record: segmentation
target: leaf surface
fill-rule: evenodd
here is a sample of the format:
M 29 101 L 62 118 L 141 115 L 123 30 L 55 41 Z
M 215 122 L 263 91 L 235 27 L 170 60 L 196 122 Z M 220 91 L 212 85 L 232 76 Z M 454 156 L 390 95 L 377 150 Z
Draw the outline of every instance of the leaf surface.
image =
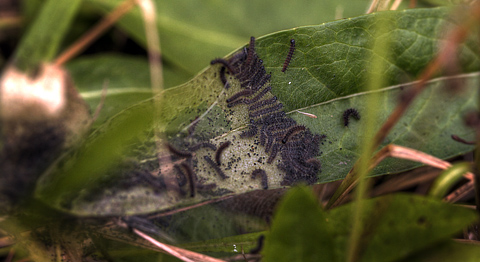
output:
M 319 206 L 310 190 L 305 187 L 298 187 L 291 190 L 284 198 L 278 208 L 270 230 L 266 237 L 264 249 L 262 251 L 263 261 L 340 261 L 335 258 L 335 242 L 329 226 L 329 219 L 326 213 Z
M 409 261 L 414 262 L 419 261 L 423 262 L 436 261 L 453 261 L 451 262 L 460 261 L 477 261 L 480 256 L 480 250 L 476 244 L 463 243 L 453 242 L 455 241 L 450 241 L 441 245 L 435 246 L 426 250 L 428 251 L 419 252 L 401 261 Z
M 164 58 L 182 68 L 193 76 L 204 67 L 213 58 L 226 55 L 242 44 L 252 35 L 258 36 L 277 31 L 304 25 L 312 25 L 345 17 L 350 17 L 362 14 L 367 7 L 369 1 L 356 1 L 340 0 L 333 2 L 313 2 L 306 0 L 294 1 L 257 1 L 253 0 L 241 1 L 234 1 L 191 2 L 187 0 L 173 1 L 162 1 L 155 1 L 157 9 L 157 23 L 161 40 L 162 51 Z M 145 41 L 143 22 L 140 12 L 136 9 L 120 20 L 119 25 L 142 45 L 146 46 Z M 122 1 L 119 0 L 97 0 L 89 2 L 92 6 L 103 12 L 111 10 Z
M 364 222 L 360 253 L 360 261 L 396 261 L 429 247 L 443 240 L 447 240 L 454 234 L 459 232 L 475 220 L 477 216 L 472 210 L 428 198 L 413 195 L 395 194 L 364 201 L 361 218 Z M 330 226 L 334 229 L 334 246 L 346 247 L 352 227 L 353 203 L 329 211 Z M 345 256 L 344 250 L 337 250 L 339 257 Z
M 356 160 L 359 153 L 358 143 L 362 135 L 361 130 L 362 118 L 358 121 L 352 120 L 348 128 L 343 125 L 343 112 L 349 108 L 356 108 L 361 114 L 369 95 L 379 95 L 383 104 L 379 105 L 380 115 L 376 125 L 380 126 L 396 104 L 404 89 L 411 85 L 412 81 L 434 56 L 447 26 L 452 26 L 456 21 L 448 17 L 448 9 L 438 8 L 378 13 L 314 26 L 297 28 L 272 34 L 258 39 L 256 49 L 268 72 L 272 74 L 272 90 L 265 98 L 276 96 L 284 104 L 287 114 L 301 124 L 306 126 L 314 133 L 328 136 L 319 149 L 323 152 L 318 158 L 322 161 L 323 171 L 317 175 L 319 183 L 343 178 Z M 59 202 L 74 203 L 67 208 L 75 214 L 118 215 L 154 212 L 181 205 L 186 205 L 229 194 L 238 194 L 262 188 L 260 179 L 251 179 L 252 170 L 260 168 L 267 172 L 269 188 L 281 188 L 285 173 L 276 166 L 283 160 L 277 156 L 272 164 L 265 162 L 269 156 L 258 142 L 258 136 L 251 138 L 241 138 L 240 134 L 248 127 L 249 121 L 247 105 L 241 105 L 231 108 L 227 107 L 226 99 L 242 89 L 232 75 L 226 75 L 231 88 L 225 89 L 219 75 L 220 67 L 216 65 L 208 68 L 192 80 L 181 86 L 165 90 L 156 106 L 155 129 L 144 130 L 145 135 L 151 137 L 139 142 L 126 155 L 124 161 L 108 174 L 124 174 L 128 177 L 147 176 L 141 179 L 151 179 L 150 175 L 162 181 L 157 189 L 145 184 L 123 189 L 108 190 L 93 201 L 88 197 L 88 190 L 75 196 L 75 200 L 58 196 Z M 471 146 L 462 145 L 449 139 L 452 133 L 468 139 L 473 138 L 474 132 L 462 126 L 462 115 L 473 107 L 478 83 L 478 58 L 472 51 L 477 40 L 469 39 L 460 49 L 459 67 L 464 72 L 447 78 L 438 77 L 432 81 L 383 143 L 393 143 L 414 148 L 444 158 L 460 154 L 472 150 Z M 179 150 L 186 150 L 200 143 L 209 142 L 217 147 L 229 140 L 231 144 L 222 154 L 220 168 L 227 178 L 223 180 L 214 167 L 206 161 L 205 156 L 215 160 L 215 151 L 208 148 L 203 148 L 194 152 L 192 166 L 199 183 L 213 187 L 212 191 L 197 190 L 194 198 L 181 196 L 182 190 L 175 185 L 178 175 L 174 170 L 176 166 L 189 159 L 174 156 L 163 146 L 167 142 Z M 366 85 L 369 59 L 377 54 L 372 46 L 375 23 L 391 23 L 393 30 L 380 38 L 393 39 L 392 53 L 384 59 L 390 63 L 377 75 L 386 79 L 384 88 L 373 93 L 362 92 Z M 390 160 L 379 166 L 373 171 L 373 175 L 380 175 L 412 168 L 419 165 L 397 160 Z M 296 51 L 287 71 L 282 74 L 281 69 L 292 38 L 296 40 Z M 449 95 L 442 87 L 451 85 L 454 81 L 461 83 L 463 90 Z M 103 176 L 86 173 L 79 177 L 90 177 L 94 183 Z M 318 118 L 311 118 L 300 113 L 296 110 L 315 114 Z M 110 123 L 106 123 L 99 129 L 108 130 Z M 190 190 L 184 186 L 183 194 Z M 128 114 L 128 109 L 118 115 Z
M 439 256 L 435 243 L 440 243 L 461 230 L 475 220 L 477 216 L 474 211 L 432 199 L 413 195 L 397 194 L 366 200 L 362 200 L 363 209 L 361 218 L 354 218 L 354 202 L 327 212 L 323 211 L 316 202 L 312 193 L 304 188 L 295 188 L 288 193 L 279 207 L 273 221 L 271 229 L 267 236 L 263 253 L 265 261 L 317 261 L 321 260 L 336 261 L 345 261 L 347 257 L 348 246 L 353 223 L 353 219 L 359 219 L 363 221 L 360 253 L 356 258 L 360 261 L 397 261 L 409 256 L 431 258 Z M 469 252 L 463 256 L 469 257 L 475 253 L 466 246 L 447 245 L 450 250 L 465 250 Z

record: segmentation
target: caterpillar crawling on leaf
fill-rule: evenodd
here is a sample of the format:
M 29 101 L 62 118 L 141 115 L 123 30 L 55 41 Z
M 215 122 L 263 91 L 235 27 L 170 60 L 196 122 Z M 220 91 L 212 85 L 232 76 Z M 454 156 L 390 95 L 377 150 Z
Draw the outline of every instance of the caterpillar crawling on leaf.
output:
M 228 59 L 216 59 L 211 61 L 212 65 L 221 64 L 220 74 L 222 82 L 226 88 L 230 86 L 222 76 L 227 69 L 240 83 L 241 90 L 229 97 L 226 101 L 229 108 L 246 105 L 248 110 L 249 128 L 240 135 L 241 138 L 260 136 L 260 145 L 264 146 L 265 150 L 269 157 L 267 163 L 273 163 L 277 156 L 281 156 L 281 160 L 277 167 L 286 173 L 281 185 L 289 185 L 302 181 L 313 185 L 317 180 L 317 175 L 321 167 L 320 163 L 316 158 L 319 154 L 319 146 L 321 141 L 325 136 L 314 134 L 307 128 L 298 124 L 292 119 L 287 116 L 283 109 L 283 104 L 278 101 L 276 97 L 265 98 L 266 94 L 272 89 L 270 82 L 271 75 L 266 73 L 263 63 L 255 51 L 255 38 L 251 37 L 249 46 Z M 291 58 L 294 49 L 294 43 L 286 58 Z

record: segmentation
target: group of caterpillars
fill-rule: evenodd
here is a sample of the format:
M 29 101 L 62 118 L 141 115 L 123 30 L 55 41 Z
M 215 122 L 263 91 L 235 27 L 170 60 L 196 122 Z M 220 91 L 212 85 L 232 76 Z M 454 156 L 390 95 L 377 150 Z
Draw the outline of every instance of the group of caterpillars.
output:
M 273 163 L 277 155 L 281 156 L 282 160 L 277 167 L 286 173 L 281 185 L 289 185 L 302 181 L 313 185 L 317 180 L 317 174 L 320 170 L 321 164 L 316 158 L 319 154 L 320 143 L 326 136 L 312 133 L 307 127 L 297 124 L 295 120 L 289 118 L 283 110 L 283 104 L 278 101 L 276 96 L 269 98 L 263 98 L 272 88 L 269 83 L 271 75 L 266 73 L 263 63 L 255 51 L 255 38 L 251 37 L 249 46 L 234 55 L 229 59 L 217 59 L 210 61 L 212 65 L 221 64 L 220 73 L 220 79 L 227 90 L 231 87 L 227 80 L 226 70 L 240 82 L 241 90 L 226 99 L 227 107 L 232 108 L 242 105 L 246 106 L 248 110 L 249 128 L 240 134 L 240 138 L 248 138 L 257 136 L 260 144 L 268 155 L 267 164 Z M 221 169 L 221 154 L 231 143 L 227 140 L 217 148 L 213 144 L 205 142 L 189 148 L 189 151 L 181 151 L 170 145 L 167 145 L 170 152 L 178 157 L 188 160 L 174 166 L 179 176 L 178 181 L 180 188 L 188 182 L 191 196 L 195 196 L 195 189 L 214 188 L 216 184 L 198 184 L 190 163 L 192 152 L 204 147 L 215 151 L 215 161 L 205 154 L 204 159 L 222 179 L 228 178 Z M 264 169 L 255 169 L 251 175 L 252 180 L 260 176 L 263 189 L 268 189 L 268 178 Z M 295 39 L 290 39 L 290 49 L 281 71 L 286 72 L 295 50 Z M 357 110 L 350 108 L 345 111 L 343 115 L 345 126 L 348 126 L 350 115 L 359 120 L 360 116 Z

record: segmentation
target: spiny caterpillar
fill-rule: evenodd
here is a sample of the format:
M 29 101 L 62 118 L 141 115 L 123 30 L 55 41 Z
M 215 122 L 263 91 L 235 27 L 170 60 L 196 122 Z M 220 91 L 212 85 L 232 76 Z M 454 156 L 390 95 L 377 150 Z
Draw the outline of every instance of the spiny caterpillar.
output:
M 228 82 L 227 81 L 225 74 L 225 69 L 227 68 L 223 67 L 222 67 L 220 71 L 220 78 L 223 84 L 225 89 L 228 89 L 230 86 Z
M 223 151 L 224 150 L 232 143 L 229 141 L 227 141 L 221 144 L 216 152 L 215 157 L 215 159 L 218 165 L 221 165 L 221 155 Z
M 349 123 L 349 119 L 351 115 L 352 116 L 357 120 L 360 120 L 360 116 L 358 111 L 357 110 L 353 108 L 348 108 L 350 109 L 345 110 L 343 114 L 344 126 L 347 127 Z
M 269 156 L 266 163 L 273 163 L 277 155 L 281 156 L 282 160 L 277 166 L 286 173 L 281 185 L 288 185 L 302 181 L 311 184 L 317 182 L 317 174 L 320 170 L 320 163 L 316 158 L 319 154 L 319 145 L 324 136 L 314 134 L 307 128 L 298 124 L 292 119 L 287 117 L 283 109 L 283 105 L 274 97 L 264 98 L 272 88 L 269 82 L 271 76 L 266 73 L 263 63 L 255 51 L 255 38 L 251 37 L 248 47 L 235 54 L 229 59 L 214 59 L 211 64 L 221 64 L 240 82 L 241 90 L 227 99 L 227 107 L 232 108 L 243 105 L 248 105 L 249 129 L 240 134 L 240 138 L 259 136 L 260 144 L 265 147 L 265 151 Z M 295 49 L 295 40 L 291 39 L 290 49 L 282 69 L 282 73 L 287 69 Z M 264 170 L 258 169 L 253 172 L 251 176 L 263 175 Z M 268 187 L 262 181 L 262 187 Z
M 188 183 L 189 188 L 190 192 L 190 197 L 195 197 L 195 189 L 198 188 L 202 189 L 209 185 L 205 185 L 197 183 L 197 179 L 192 167 L 190 163 L 193 156 L 191 152 L 186 151 L 182 151 L 176 148 L 167 142 L 166 146 L 170 153 L 175 156 L 182 159 L 187 159 L 173 166 L 176 173 L 176 179 L 178 184 L 178 188 L 180 195 L 185 195 L 185 192 L 182 187 Z M 216 146 L 208 142 L 203 142 L 192 146 L 188 149 L 191 151 L 195 151 L 201 148 L 208 148 L 212 150 L 217 150 Z
M 224 179 L 228 178 L 217 164 L 208 156 L 204 156 L 204 158 L 208 164 L 212 167 L 221 178 Z
M 295 40 L 293 39 L 291 39 L 290 42 L 291 45 L 290 46 L 289 52 L 283 65 L 282 72 L 285 72 L 288 66 L 289 65 L 292 58 L 293 54 L 295 50 Z
M 266 173 L 263 169 L 257 169 L 252 172 L 251 178 L 254 179 L 259 175 L 261 176 L 261 181 L 263 190 L 264 189 L 268 189 L 268 177 Z

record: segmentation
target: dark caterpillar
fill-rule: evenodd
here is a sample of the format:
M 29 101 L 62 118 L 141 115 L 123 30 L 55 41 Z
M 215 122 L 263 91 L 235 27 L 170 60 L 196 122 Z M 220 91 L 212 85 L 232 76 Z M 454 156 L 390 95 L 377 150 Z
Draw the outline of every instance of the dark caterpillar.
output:
M 282 72 L 285 72 L 292 58 L 293 54 L 295 50 L 295 40 L 293 39 L 291 39 L 290 42 L 291 45 L 290 46 L 289 52 L 283 65 Z
M 195 197 L 197 191 L 206 191 L 211 190 L 216 187 L 216 184 L 202 184 L 197 182 L 198 179 L 196 175 L 193 170 L 192 163 L 192 159 L 194 152 L 202 148 L 207 148 L 211 150 L 216 151 L 217 147 L 213 144 L 209 142 L 200 142 L 192 146 L 188 147 L 188 151 L 183 151 L 174 147 L 171 143 L 166 143 L 166 148 L 170 151 L 171 155 L 184 160 L 179 163 L 174 165 L 173 167 L 175 171 L 175 176 L 178 187 L 177 189 L 182 196 L 187 195 L 183 188 L 187 183 L 189 188 L 190 193 L 190 197 Z M 194 134 L 195 128 L 199 120 L 197 116 L 189 127 L 188 130 L 188 137 L 192 137 Z
M 263 100 L 256 103 L 249 107 L 249 111 L 254 111 L 260 108 L 265 106 L 270 105 L 276 102 L 277 98 L 275 95 L 274 97 L 273 97 L 269 99 Z
M 191 153 L 186 151 L 182 151 L 176 148 L 172 145 L 168 143 L 166 145 L 169 151 L 173 154 L 181 158 L 188 158 L 192 157 L 192 155 Z
M 262 126 L 262 129 L 260 135 L 260 145 L 265 146 L 266 137 L 268 136 L 269 138 L 274 137 L 273 132 L 276 131 L 280 131 L 285 130 L 293 126 L 295 126 L 296 122 L 292 119 L 288 118 L 283 118 L 281 122 L 277 122 L 272 124 L 266 124 Z
M 263 169 L 257 169 L 252 172 L 251 178 L 254 179 L 259 175 L 261 176 L 261 180 L 262 188 L 264 189 L 268 189 L 268 177 L 266 173 Z
M 295 126 L 289 129 L 282 140 L 283 145 L 284 144 L 288 141 L 289 137 L 293 135 L 293 134 L 297 132 L 303 131 L 307 128 L 305 126 L 301 126 L 301 125 L 299 126 Z
M 187 182 L 187 177 L 180 166 L 181 165 L 175 164 L 174 167 L 175 171 L 176 169 L 177 174 L 176 179 L 177 177 L 177 182 L 180 187 L 183 187 Z
M 221 155 L 223 151 L 224 150 L 232 143 L 229 141 L 227 141 L 221 144 L 216 152 L 215 157 L 215 159 L 218 165 L 221 165 Z
M 271 90 L 271 86 L 268 86 L 264 89 L 257 95 L 251 99 L 241 98 L 229 103 L 229 99 L 231 101 L 231 98 L 227 99 L 228 107 L 232 107 L 237 105 L 241 103 L 245 104 L 249 104 L 254 103 L 258 101 L 267 93 Z M 241 93 L 243 92 L 241 91 L 233 96 L 244 94 L 253 93 L 253 90 L 250 91 Z
M 189 148 L 190 151 L 196 151 L 200 149 L 201 148 L 210 148 L 210 149 L 215 151 L 216 150 L 217 150 L 216 146 L 213 144 L 209 142 L 202 142 L 190 147 Z
M 277 154 L 283 147 L 283 145 L 279 144 L 274 144 L 272 150 L 270 151 L 270 155 L 268 159 L 267 158 L 267 162 L 268 164 L 272 163 L 275 158 Z
M 192 169 L 188 163 L 184 162 L 182 164 L 181 162 L 181 167 L 186 171 L 186 175 L 189 183 L 190 192 L 190 196 L 193 197 L 195 196 L 195 183 L 194 174 Z
M 211 62 L 211 65 L 221 63 L 232 75 L 238 79 L 242 90 L 231 96 L 226 101 L 229 108 L 243 104 L 248 106 L 250 122 L 249 129 L 240 134 L 241 138 L 259 135 L 260 145 L 265 146 L 265 151 L 269 156 L 266 163 L 273 163 L 277 155 L 281 155 L 282 160 L 278 167 L 286 172 L 282 185 L 287 185 L 303 181 L 311 184 L 317 182 L 317 174 L 320 170 L 320 165 L 318 161 L 314 161 L 315 157 L 319 155 L 319 147 L 322 137 L 313 133 L 307 128 L 298 124 L 292 119 L 287 117 L 283 109 L 283 105 L 274 97 L 267 95 L 272 88 L 269 83 L 271 76 L 266 73 L 263 63 L 255 51 L 255 38 L 252 36 L 248 46 L 228 59 L 216 59 Z M 295 40 L 292 38 L 289 52 L 282 69 L 282 73 L 287 69 L 295 50 Z M 255 170 L 255 177 L 259 171 Z
M 209 184 L 202 184 L 197 182 L 197 179 L 195 174 L 192 168 L 188 163 L 184 162 L 180 163 L 182 164 L 178 164 L 174 165 L 175 170 L 176 170 L 178 175 L 177 178 L 178 184 L 180 188 L 180 193 L 181 195 L 185 195 L 185 193 L 182 188 L 187 182 L 188 181 L 190 193 L 190 197 L 194 197 L 196 191 L 208 191 L 214 189 L 217 185 L 213 183 Z M 184 169 L 187 172 L 183 172 Z
M 221 178 L 224 179 L 228 178 L 217 164 L 208 156 L 204 156 L 204 158 L 208 164 L 212 167 Z
M 258 128 L 256 125 L 252 124 L 251 123 L 249 130 L 242 132 L 240 135 L 241 138 L 253 137 L 254 136 L 257 134 Z
M 228 82 L 227 81 L 225 73 L 225 69 L 227 68 L 223 67 L 222 67 L 220 71 L 220 78 L 223 84 L 226 89 L 229 89 L 230 86 Z
M 250 250 L 250 254 L 259 254 L 263 247 L 263 244 L 265 236 L 264 235 L 260 235 L 260 236 L 257 241 L 257 246 L 254 248 Z
M 227 103 L 230 103 L 234 101 L 238 98 L 242 96 L 246 96 L 250 95 L 255 91 L 248 89 L 247 90 L 243 90 L 235 94 L 226 100 Z
M 283 108 L 283 104 L 281 103 L 276 103 L 274 106 L 270 107 L 260 110 L 252 112 L 249 114 L 250 118 L 255 118 L 264 116 L 271 113 L 282 109 Z
M 357 110 L 353 108 L 348 108 L 350 109 L 345 110 L 343 114 L 344 124 L 345 128 L 347 125 L 348 127 L 349 121 L 350 116 L 353 116 L 356 120 L 360 120 L 360 116 L 358 111 Z

